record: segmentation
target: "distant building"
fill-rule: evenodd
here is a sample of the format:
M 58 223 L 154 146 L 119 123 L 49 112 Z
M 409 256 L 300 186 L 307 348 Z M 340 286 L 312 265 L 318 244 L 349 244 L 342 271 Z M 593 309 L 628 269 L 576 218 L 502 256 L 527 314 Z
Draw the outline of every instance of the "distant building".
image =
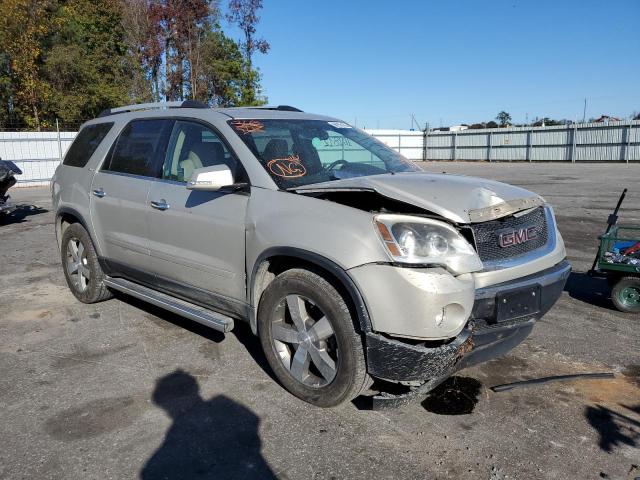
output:
M 594 119 L 594 123 L 601 123 L 618 122 L 621 120 L 620 119 L 616 117 L 612 117 L 607 115 L 601 115 L 600 117 L 595 120 Z
M 470 127 L 469 126 L 465 124 L 460 124 L 462 125 L 456 125 L 448 127 L 442 127 L 433 129 L 433 131 L 438 131 L 449 132 L 447 131 L 456 132 L 466 130 Z

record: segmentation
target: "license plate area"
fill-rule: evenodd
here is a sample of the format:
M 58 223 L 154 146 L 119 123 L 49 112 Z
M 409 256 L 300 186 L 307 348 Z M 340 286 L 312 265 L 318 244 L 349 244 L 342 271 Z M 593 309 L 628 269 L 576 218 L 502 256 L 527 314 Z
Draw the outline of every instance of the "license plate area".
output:
M 534 316 L 535 314 L 539 313 L 541 308 L 540 293 L 541 290 L 539 285 L 499 293 L 496 297 L 497 310 L 496 313 L 496 321 L 501 322 Z

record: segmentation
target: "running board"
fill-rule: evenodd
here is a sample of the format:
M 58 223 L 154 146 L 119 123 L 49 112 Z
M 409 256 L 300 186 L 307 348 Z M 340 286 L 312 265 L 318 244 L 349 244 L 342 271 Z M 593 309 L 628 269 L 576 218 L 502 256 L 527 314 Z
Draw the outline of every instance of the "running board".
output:
M 234 326 L 234 320 L 224 315 L 157 291 L 121 278 L 116 278 L 106 277 L 103 281 L 107 287 L 137 298 L 154 305 L 177 314 L 224 333 L 231 331 Z

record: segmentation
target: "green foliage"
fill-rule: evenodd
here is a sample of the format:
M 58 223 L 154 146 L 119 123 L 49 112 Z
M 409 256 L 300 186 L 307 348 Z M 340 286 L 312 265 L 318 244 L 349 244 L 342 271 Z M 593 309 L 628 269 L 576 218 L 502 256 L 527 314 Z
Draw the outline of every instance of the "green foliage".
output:
M 127 68 L 126 57 L 127 52 L 121 20 L 121 12 L 116 3 L 108 1 L 82 0 L 71 0 L 62 3 L 57 12 L 55 33 L 49 39 L 51 46 L 45 56 L 43 70 L 44 76 L 52 88 L 51 100 L 49 106 L 50 115 L 57 117 L 68 123 L 78 122 L 95 116 L 102 110 L 128 101 L 131 76 Z
M 236 42 L 225 35 L 219 26 L 220 13 L 215 0 L 0 0 L 0 105 L 0 128 L 18 123 L 25 128 L 48 128 L 58 119 L 71 126 L 96 116 L 101 110 L 123 104 L 158 100 L 195 98 L 217 106 L 230 106 L 265 103 L 260 98 L 260 73 L 251 66 L 251 55 L 256 49 L 265 53 L 268 46 L 264 40 L 252 41 L 258 19 L 254 12 L 261 7 L 260 2 L 249 2 L 238 21 L 245 21 L 245 42 Z
M 545 118 L 540 119 L 533 123 L 533 126 L 554 126 L 565 125 L 567 121 L 559 121 L 551 119 L 547 117 L 543 117 Z
M 206 34 L 203 40 L 201 52 L 203 68 L 199 80 L 202 84 L 201 95 L 197 98 L 214 106 L 225 107 L 239 106 L 242 102 L 242 91 L 245 69 L 245 64 L 243 56 L 237 43 L 227 37 L 220 31 L 211 31 Z
M 501 111 L 496 117 L 496 119 L 498 122 L 500 127 L 504 127 L 509 126 L 512 120 L 510 114 L 505 111 Z

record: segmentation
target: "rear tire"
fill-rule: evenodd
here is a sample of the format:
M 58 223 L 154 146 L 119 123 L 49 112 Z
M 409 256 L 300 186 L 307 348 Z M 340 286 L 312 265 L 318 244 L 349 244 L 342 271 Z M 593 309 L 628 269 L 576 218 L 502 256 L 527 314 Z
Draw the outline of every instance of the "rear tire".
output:
M 66 281 L 73 295 L 82 302 L 87 304 L 99 302 L 108 299 L 113 296 L 103 282 L 105 276 L 99 264 L 97 255 L 90 236 L 83 226 L 77 222 L 68 226 L 63 234 L 61 244 L 61 259 Z
M 280 274 L 268 285 L 261 298 L 258 311 L 258 332 L 263 350 L 269 364 L 282 385 L 295 396 L 318 407 L 333 407 L 357 397 L 369 384 L 361 336 L 356 330 L 349 308 L 340 293 L 324 278 L 308 270 L 293 269 Z
M 616 308 L 621 311 L 627 313 L 640 313 L 640 277 L 622 277 L 612 289 L 612 300 Z

